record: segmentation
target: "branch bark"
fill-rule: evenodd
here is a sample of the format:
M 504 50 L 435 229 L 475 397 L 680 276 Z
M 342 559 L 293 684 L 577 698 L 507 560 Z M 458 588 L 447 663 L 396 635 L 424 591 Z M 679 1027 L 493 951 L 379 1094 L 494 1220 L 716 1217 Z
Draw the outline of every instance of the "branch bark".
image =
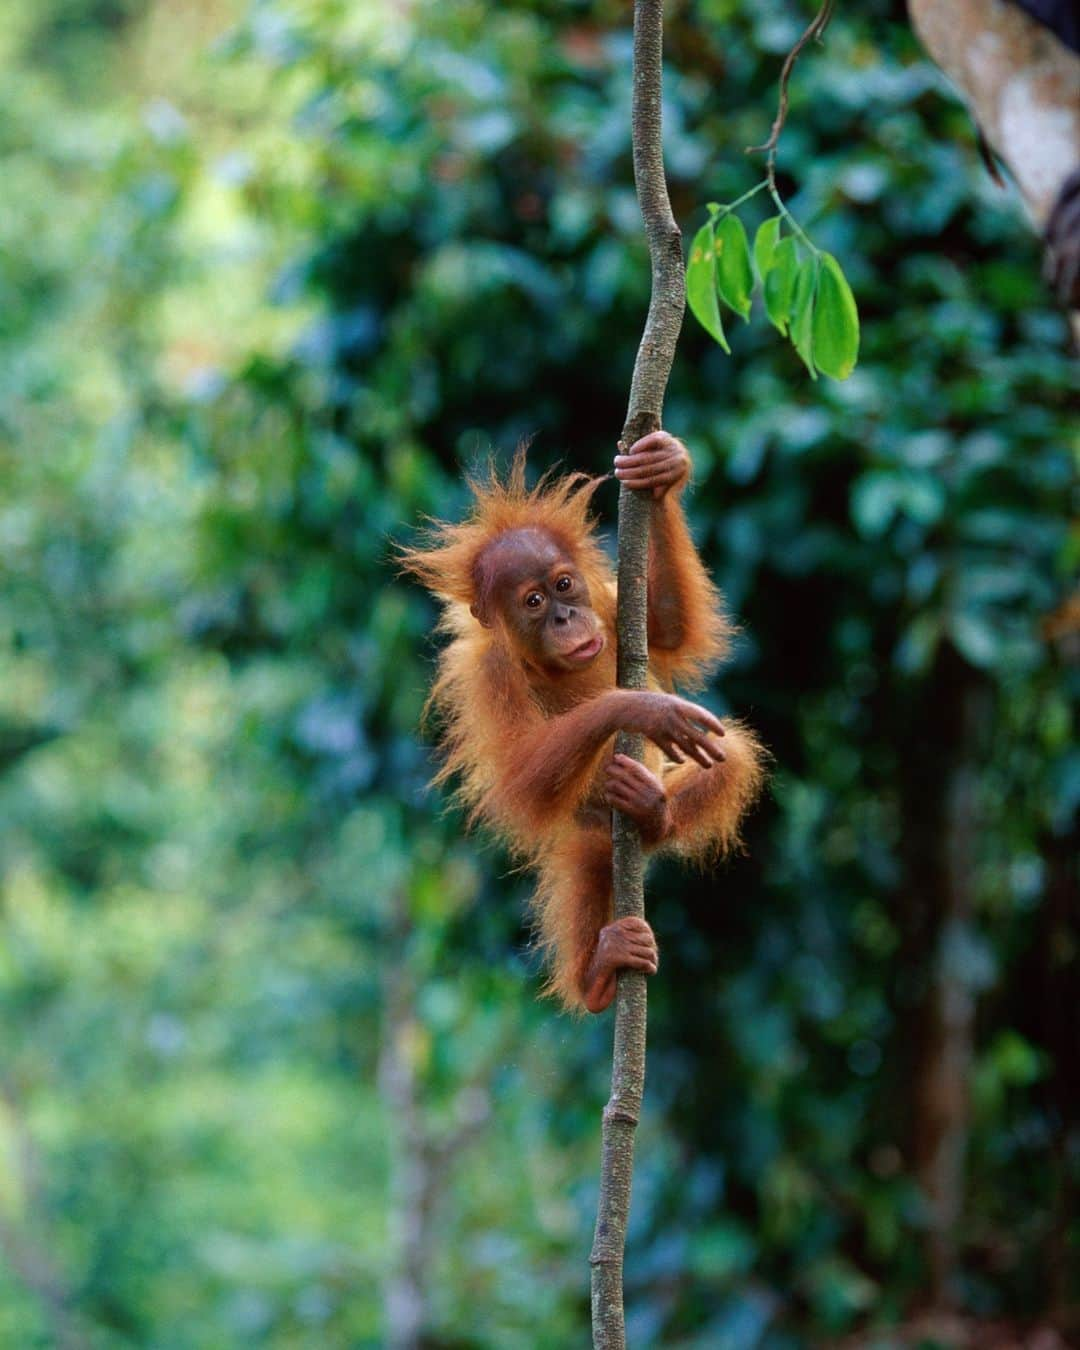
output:
M 497 1037 L 474 1071 L 463 1079 L 453 1104 L 453 1123 L 434 1119 L 425 1105 L 425 1087 L 414 1050 L 424 1032 L 417 1009 L 419 984 L 430 973 L 426 963 L 418 963 L 412 940 L 413 926 L 405 894 L 399 889 L 393 894 L 384 945 L 383 1010 L 378 1067 L 379 1089 L 396 1122 L 390 1158 L 391 1237 L 392 1251 L 384 1292 L 384 1343 L 388 1350 L 421 1350 L 430 1316 L 429 1290 L 438 1211 L 455 1164 L 487 1126 L 492 1111 L 488 1085 L 494 1065 L 505 1058 L 510 1035 Z
M 665 179 L 662 148 L 662 56 L 663 0 L 635 0 L 633 64 L 632 137 L 635 182 L 649 247 L 651 267 L 651 301 L 633 372 L 629 404 L 620 442 L 627 446 L 660 427 L 663 402 L 684 312 L 685 290 L 681 234 L 673 216 Z M 603 1114 L 601 1174 L 597 1221 L 591 1255 L 593 1343 L 597 1350 L 621 1350 L 625 1345 L 623 1297 L 623 1258 L 630 1201 L 635 1131 L 643 1095 L 647 1012 L 645 977 L 638 972 L 624 971 L 619 975 L 616 1004 L 611 1095 Z M 651 497 L 620 487 L 618 531 L 618 683 L 625 688 L 645 689 L 648 664 L 646 601 L 647 563 Z M 613 819 L 615 917 L 644 916 L 644 860 L 637 828 L 617 811 Z M 620 734 L 615 749 L 641 759 L 643 748 L 641 736 Z

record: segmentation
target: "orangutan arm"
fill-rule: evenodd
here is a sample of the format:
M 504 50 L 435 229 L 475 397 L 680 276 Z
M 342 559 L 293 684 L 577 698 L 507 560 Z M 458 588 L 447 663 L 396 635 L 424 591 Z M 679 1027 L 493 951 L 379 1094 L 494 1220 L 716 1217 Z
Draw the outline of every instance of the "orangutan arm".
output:
M 511 724 L 502 729 L 505 739 L 505 757 L 500 790 L 509 811 L 522 813 L 537 828 L 555 821 L 572 821 L 595 773 L 597 759 L 607 741 L 617 730 L 638 731 L 649 737 L 669 758 L 681 764 L 688 758 L 706 769 L 723 755 L 713 737 L 725 735 L 721 722 L 709 711 L 674 695 L 649 691 L 609 690 L 565 713 L 537 723 L 524 732 Z

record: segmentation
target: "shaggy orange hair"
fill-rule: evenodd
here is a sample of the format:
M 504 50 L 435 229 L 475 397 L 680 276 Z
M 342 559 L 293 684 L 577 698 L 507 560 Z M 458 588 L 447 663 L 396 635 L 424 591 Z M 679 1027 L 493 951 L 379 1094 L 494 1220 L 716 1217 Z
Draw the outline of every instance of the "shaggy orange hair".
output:
M 556 538 L 578 565 L 602 624 L 614 634 L 615 580 L 612 566 L 595 536 L 596 522 L 589 509 L 594 492 L 606 479 L 575 473 L 558 478 L 549 470 L 530 491 L 525 482 L 526 454 L 524 446 L 518 450 L 505 480 L 490 463 L 485 475 L 466 478 L 474 500 L 469 514 L 458 524 L 431 520 L 419 544 L 397 552 L 403 570 L 417 577 L 440 601 L 443 609 L 438 629 L 452 639 L 439 655 L 438 671 L 424 712 L 440 715 L 445 759 L 433 782 L 438 786 L 457 776 L 456 798 L 468 809 L 471 820 L 484 819 L 520 852 L 533 856 L 537 843 L 534 831 L 541 824 L 512 790 L 513 774 L 496 772 L 512 751 L 505 734 L 506 726 L 526 727 L 544 719 L 498 620 L 495 627 L 483 627 L 470 612 L 484 585 L 483 554 L 502 535 L 519 530 L 543 530 Z M 610 654 L 594 676 L 609 685 L 615 683 Z
M 467 475 L 466 482 L 474 497 L 471 511 L 460 524 L 430 520 L 421 547 L 400 549 L 399 558 L 404 569 L 414 575 L 448 607 L 458 602 L 469 606 L 477 597 L 481 556 L 499 536 L 521 529 L 540 529 L 552 534 L 577 560 L 588 584 L 611 585 L 614 581 L 611 565 L 595 538 L 595 521 L 590 512 L 591 497 L 607 477 L 593 478 L 579 471 L 556 479 L 554 469 L 544 474 L 531 491 L 526 487 L 526 447 L 517 450 L 508 476 L 503 482 L 494 463 L 489 462 L 485 476 Z

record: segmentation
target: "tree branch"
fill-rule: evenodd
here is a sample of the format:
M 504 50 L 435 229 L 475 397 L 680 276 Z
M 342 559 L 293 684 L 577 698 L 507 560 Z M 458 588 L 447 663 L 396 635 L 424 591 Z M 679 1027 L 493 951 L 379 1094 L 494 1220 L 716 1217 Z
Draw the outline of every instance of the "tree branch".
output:
M 831 18 L 834 0 L 822 0 L 822 4 L 814 18 L 799 38 L 784 61 L 779 80 L 778 110 L 768 138 L 762 145 L 747 148 L 747 153 L 767 152 L 767 164 L 770 182 L 775 186 L 775 157 L 780 135 L 786 120 L 788 108 L 788 86 L 794 66 L 801 52 L 808 43 L 821 38 Z
M 663 0 L 635 0 L 634 22 L 632 139 L 635 182 L 649 247 L 652 285 L 649 309 L 634 368 L 629 403 L 621 440 L 626 447 L 660 426 L 663 402 L 686 304 L 681 234 L 672 214 L 664 172 L 662 148 L 662 56 Z M 634 1137 L 644 1086 L 646 1027 L 646 980 L 640 972 L 624 971 L 618 976 L 611 1095 L 603 1115 L 601 1177 L 597 1220 L 591 1257 L 593 1342 L 597 1350 L 621 1350 L 625 1345 L 623 1298 L 623 1259 L 632 1180 Z M 645 689 L 648 663 L 646 597 L 647 563 L 651 497 L 621 486 L 619 501 L 618 546 L 618 684 L 631 689 Z M 613 821 L 615 917 L 644 916 L 644 861 L 638 831 L 630 820 L 615 811 Z M 620 734 L 615 749 L 642 758 L 642 737 Z

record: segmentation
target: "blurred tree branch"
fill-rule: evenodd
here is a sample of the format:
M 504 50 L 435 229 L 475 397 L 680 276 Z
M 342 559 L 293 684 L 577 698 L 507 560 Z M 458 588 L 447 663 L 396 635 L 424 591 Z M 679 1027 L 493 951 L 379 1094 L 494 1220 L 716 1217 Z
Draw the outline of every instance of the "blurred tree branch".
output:
M 75 1312 L 73 1292 L 50 1254 L 46 1235 L 34 1232 L 35 1218 L 43 1212 L 40 1159 L 26 1123 L 21 1104 L 10 1083 L 0 1081 L 0 1097 L 12 1136 L 14 1160 L 23 1194 L 24 1220 L 0 1213 L 0 1250 L 13 1272 L 39 1303 L 57 1350 L 88 1350 L 89 1342 L 82 1330 Z
M 434 1125 L 426 1118 L 422 1077 L 417 1055 L 425 1030 L 417 1011 L 420 983 L 410 946 L 412 927 L 406 894 L 398 893 L 393 903 L 383 984 L 383 1016 L 378 1067 L 379 1087 L 394 1120 L 392 1211 L 397 1249 L 384 1294 L 385 1341 L 390 1350 L 417 1350 L 423 1344 L 434 1239 L 433 1226 L 439 1201 L 451 1174 L 453 1163 L 480 1135 L 490 1119 L 492 1103 L 487 1084 L 491 1068 L 505 1050 L 506 1038 L 500 1038 L 475 1072 L 464 1079 L 455 1093 L 453 1123 Z

